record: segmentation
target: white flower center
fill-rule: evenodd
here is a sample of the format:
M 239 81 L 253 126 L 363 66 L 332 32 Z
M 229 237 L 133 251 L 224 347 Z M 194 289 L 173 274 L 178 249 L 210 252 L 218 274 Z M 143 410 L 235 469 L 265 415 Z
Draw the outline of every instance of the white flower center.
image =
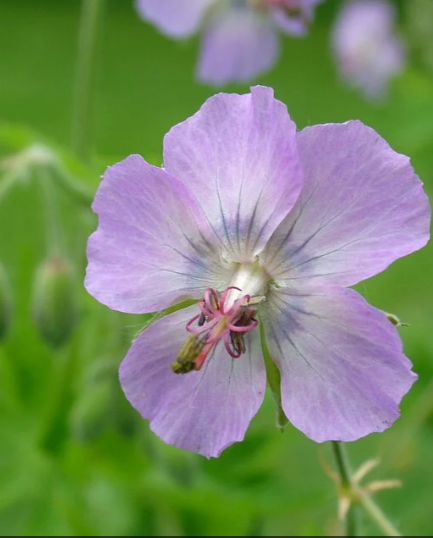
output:
M 242 291 L 235 290 L 231 290 L 226 302 L 228 308 L 240 297 L 243 295 L 248 295 L 252 298 L 265 296 L 266 294 L 270 278 L 264 269 L 256 263 L 243 263 L 238 265 L 238 267 L 231 279 L 230 286 L 237 288 Z

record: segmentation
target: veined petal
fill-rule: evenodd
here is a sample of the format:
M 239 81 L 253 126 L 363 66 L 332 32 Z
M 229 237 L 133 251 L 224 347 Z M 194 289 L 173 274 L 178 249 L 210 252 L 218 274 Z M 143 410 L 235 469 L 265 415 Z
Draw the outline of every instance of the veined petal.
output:
M 282 380 L 282 406 L 289 420 L 309 437 L 318 442 L 332 440 L 353 441 L 373 432 L 381 432 L 390 426 L 399 415 L 399 404 L 417 377 L 411 371 L 411 362 L 403 355 L 401 341 L 395 328 L 383 313 L 368 305 L 361 296 L 351 289 L 302 289 L 280 290 L 271 295 L 266 305 L 264 320 L 268 347 L 281 372 Z
M 174 374 L 170 368 L 188 334 L 185 329 L 186 323 L 197 313 L 197 307 L 193 306 L 176 312 L 157 321 L 137 337 L 120 368 L 120 381 L 127 398 L 143 417 L 149 420 L 151 428 L 163 441 L 183 449 L 199 453 L 207 457 L 216 457 L 228 446 L 243 439 L 249 424 L 262 403 L 266 386 L 266 377 L 259 339 L 258 331 L 244 335 L 248 351 L 238 359 L 231 359 L 220 342 L 201 370 L 182 375 Z
M 224 279 L 224 270 L 219 260 L 214 260 L 214 254 L 206 234 L 207 223 L 202 218 L 200 209 L 184 186 L 162 169 L 150 165 L 136 154 L 113 166 L 108 168 L 96 195 L 93 207 L 99 218 L 98 230 L 89 238 L 86 284 L 88 292 L 102 303 L 114 309 L 131 313 L 141 313 L 160 310 L 186 298 L 199 298 L 205 290 L 213 280 L 217 289 L 228 285 Z
M 322 283 L 349 286 L 380 272 L 397 259 L 423 247 L 429 239 L 430 207 L 420 181 L 414 172 L 408 157 L 397 153 L 372 129 L 357 120 L 342 124 L 319 125 L 305 129 L 298 134 L 298 145 L 303 166 L 305 185 L 294 209 L 279 227 L 270 241 L 262 262 L 275 280 L 282 285 L 314 279 L 314 284 Z
M 272 88 L 254 87 L 248 95 L 219 94 L 209 99 L 199 112 L 186 121 L 176 126 L 166 135 L 164 145 L 164 160 L 166 169 L 182 181 L 194 194 L 210 224 L 218 235 L 228 254 L 235 261 L 251 261 L 263 248 L 273 232 L 294 205 L 302 185 L 302 179 L 297 152 L 295 124 L 290 118 L 285 105 L 273 98 Z
M 162 33 L 170 36 L 179 38 L 186 37 L 194 33 L 198 28 L 206 12 L 217 0 L 136 0 L 136 7 L 138 12 L 142 18 L 156 25 Z
M 218 11 L 210 22 L 204 33 L 201 54 L 198 67 L 198 78 L 203 82 L 218 86 L 231 82 L 247 82 L 271 68 L 278 56 L 279 46 L 277 34 L 270 20 L 262 14 L 258 13 L 246 6 L 241 8 L 235 8 Z

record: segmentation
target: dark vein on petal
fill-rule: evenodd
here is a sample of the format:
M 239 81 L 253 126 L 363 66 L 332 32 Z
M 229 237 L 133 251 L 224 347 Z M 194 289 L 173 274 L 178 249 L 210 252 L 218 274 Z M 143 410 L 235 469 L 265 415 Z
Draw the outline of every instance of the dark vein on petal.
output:
M 219 207 L 221 217 L 223 226 L 227 240 L 228 243 L 232 252 L 234 252 L 230 237 L 229 236 L 227 224 L 226 222 L 222 204 L 221 195 L 218 182 L 216 178 L 215 182 L 217 197 L 218 197 Z
M 280 322 L 279 325 L 282 332 L 287 340 L 292 346 L 298 354 L 313 371 L 324 381 L 325 381 L 323 377 L 312 365 L 299 349 L 290 336 L 288 332 L 284 326 Z M 272 328 L 274 335 L 275 341 L 276 341 L 281 354 L 281 357 L 285 363 L 286 360 L 285 357 L 285 353 L 284 353 L 278 338 L 276 336 L 276 331 Z M 282 317 L 290 322 L 291 315 L 288 315 L 283 309 L 279 308 L 280 314 L 281 312 Z M 275 315 L 276 314 L 272 314 L 273 321 L 277 326 L 277 321 Z
M 334 253 L 344 249 L 349 246 L 368 239 L 371 234 L 382 222 L 386 220 L 389 215 L 395 211 L 395 206 L 393 205 L 388 207 L 387 211 L 381 214 L 381 218 L 375 221 L 367 228 L 363 229 L 361 234 L 347 243 L 339 246 L 331 251 L 311 258 L 295 266 L 290 267 L 290 271 L 291 271 L 304 264 Z M 313 238 L 324 230 L 326 226 L 330 224 L 337 217 L 342 215 L 349 206 L 347 208 L 327 222 L 325 226 L 317 230 L 308 238 L 295 251 L 288 253 L 292 257 L 300 252 Z M 272 272 L 276 271 L 283 265 L 288 262 L 285 258 L 279 264 L 272 268 Z M 392 233 L 388 231 L 387 233 L 374 237 L 375 241 Z

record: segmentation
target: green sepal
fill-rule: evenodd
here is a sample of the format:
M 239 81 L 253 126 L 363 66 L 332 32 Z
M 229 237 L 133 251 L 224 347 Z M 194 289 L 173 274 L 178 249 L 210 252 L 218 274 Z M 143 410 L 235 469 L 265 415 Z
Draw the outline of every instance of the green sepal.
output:
M 287 418 L 282 407 L 281 390 L 281 373 L 270 355 L 267 345 L 265 334 L 264 325 L 261 321 L 259 325 L 262 351 L 265 363 L 268 385 L 271 390 L 276 408 L 276 418 L 277 428 L 281 431 L 283 431 L 288 422 Z

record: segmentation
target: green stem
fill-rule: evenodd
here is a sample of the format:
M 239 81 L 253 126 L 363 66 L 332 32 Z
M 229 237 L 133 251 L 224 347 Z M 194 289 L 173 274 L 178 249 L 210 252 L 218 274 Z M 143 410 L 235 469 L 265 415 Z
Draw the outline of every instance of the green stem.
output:
M 57 173 L 57 178 L 59 186 L 73 199 L 78 203 L 83 206 L 87 208 L 91 205 L 94 199 L 95 195 L 95 189 L 91 187 L 77 181 L 72 177 L 63 171 L 59 170 Z
M 77 66 L 74 110 L 72 134 L 72 147 L 76 154 L 85 162 L 89 162 L 92 128 L 91 130 L 93 101 L 93 91 L 95 75 L 95 69 L 97 54 L 97 43 L 99 24 L 104 0 L 83 0 L 80 23 Z
M 403 536 L 389 520 L 376 503 L 372 500 L 370 496 L 360 492 L 358 499 L 359 504 L 363 507 L 372 520 L 374 520 L 378 527 L 381 529 L 385 536 Z
M 345 450 L 344 446 L 341 442 L 333 441 L 332 446 L 337 466 L 338 471 L 340 476 L 342 486 L 345 488 L 351 488 L 351 474 L 347 454 Z
M 16 182 L 16 178 L 17 177 L 12 174 L 8 175 L 5 175 L 2 180 L 1 178 L 0 185 L 0 201 L 6 196 L 11 188 L 15 183 Z
M 43 213 L 45 221 L 45 225 L 47 248 L 48 254 L 58 255 L 62 255 L 63 246 L 61 236 L 61 229 L 56 197 L 53 188 L 52 179 L 48 171 L 44 167 L 39 167 L 38 173 L 38 177 L 41 190 L 41 194 L 43 207 Z
M 339 474 L 342 489 L 350 496 L 352 489 L 351 472 L 347 454 L 344 445 L 340 442 L 334 441 L 331 443 L 336 462 L 336 466 Z M 344 518 L 345 532 L 344 536 L 357 536 L 357 524 L 355 511 L 353 506 L 350 506 Z
M 77 350 L 74 348 L 67 351 L 66 355 L 55 357 L 58 359 L 55 365 L 55 380 L 44 419 L 40 439 L 40 447 L 53 454 L 58 453 L 64 445 L 68 436 L 69 418 L 70 409 L 73 401 L 74 381 L 76 375 L 77 359 Z

